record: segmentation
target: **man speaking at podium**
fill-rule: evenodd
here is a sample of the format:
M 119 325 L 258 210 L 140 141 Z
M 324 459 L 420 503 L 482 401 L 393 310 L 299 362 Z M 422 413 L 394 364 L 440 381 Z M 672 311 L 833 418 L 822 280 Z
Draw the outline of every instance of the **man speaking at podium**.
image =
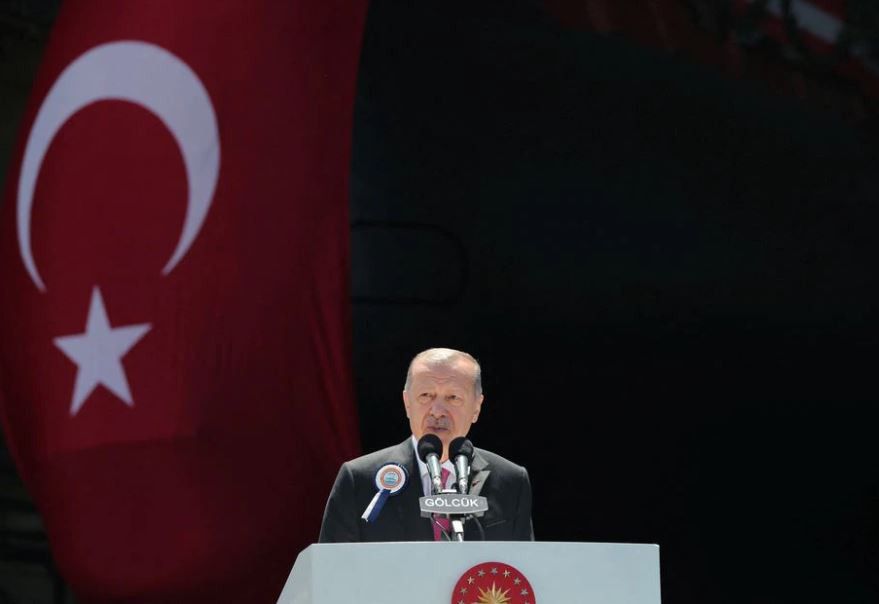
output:
M 400 444 L 343 463 L 327 502 L 319 538 L 320 542 L 426 541 L 448 539 L 447 532 L 442 524 L 421 516 L 418 498 L 431 494 L 431 479 L 427 465 L 417 456 L 416 447 L 422 436 L 434 434 L 442 444 L 441 463 L 443 488 L 454 488 L 457 469 L 449 459 L 450 445 L 455 438 L 465 436 L 478 418 L 483 400 L 480 365 L 472 356 L 464 352 L 443 348 L 435 348 L 418 353 L 410 363 L 403 392 L 403 400 L 412 435 Z M 471 519 L 464 524 L 465 540 L 533 540 L 530 481 L 526 469 L 488 451 L 475 447 L 469 473 L 469 494 L 487 497 L 489 509 L 481 519 Z M 390 468 L 395 491 L 389 489 L 377 507 L 383 479 Z

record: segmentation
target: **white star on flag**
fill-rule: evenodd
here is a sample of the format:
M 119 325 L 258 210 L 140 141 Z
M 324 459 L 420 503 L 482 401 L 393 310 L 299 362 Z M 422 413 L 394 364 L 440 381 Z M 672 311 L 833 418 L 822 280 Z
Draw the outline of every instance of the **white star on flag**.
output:
M 151 328 L 150 324 L 132 325 L 114 328 L 110 326 L 103 300 L 98 287 L 94 287 L 88 312 L 85 333 L 54 338 L 54 344 L 78 367 L 70 409 L 71 416 L 75 416 L 87 399 L 98 385 L 104 386 L 129 406 L 134 405 L 125 372 L 121 362 L 122 358 Z

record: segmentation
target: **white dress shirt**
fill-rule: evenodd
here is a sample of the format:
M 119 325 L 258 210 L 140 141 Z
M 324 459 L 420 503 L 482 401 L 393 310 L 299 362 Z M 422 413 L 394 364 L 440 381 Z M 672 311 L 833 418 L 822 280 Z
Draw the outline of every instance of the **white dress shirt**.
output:
M 417 441 L 413 434 L 411 440 L 419 470 L 424 495 L 432 495 L 431 482 L 427 465 L 418 457 L 417 446 Z M 446 482 L 443 486 L 444 489 L 451 489 L 455 483 L 455 469 L 454 465 L 449 459 L 441 464 L 441 468 L 447 469 L 449 473 Z

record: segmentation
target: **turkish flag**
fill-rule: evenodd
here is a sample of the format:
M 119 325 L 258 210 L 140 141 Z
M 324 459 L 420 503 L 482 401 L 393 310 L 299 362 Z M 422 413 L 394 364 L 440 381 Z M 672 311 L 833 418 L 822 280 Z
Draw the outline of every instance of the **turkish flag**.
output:
M 0 230 L 0 380 L 3 425 L 19 469 L 43 516 L 56 562 L 82 601 L 273 601 L 300 549 L 316 539 L 325 498 L 340 462 L 356 454 L 359 446 L 350 367 L 348 268 L 348 176 L 354 89 L 366 2 L 246 0 L 158 1 L 119 4 L 116 0 L 68 0 L 63 4 L 24 119 L 18 151 L 8 173 Z

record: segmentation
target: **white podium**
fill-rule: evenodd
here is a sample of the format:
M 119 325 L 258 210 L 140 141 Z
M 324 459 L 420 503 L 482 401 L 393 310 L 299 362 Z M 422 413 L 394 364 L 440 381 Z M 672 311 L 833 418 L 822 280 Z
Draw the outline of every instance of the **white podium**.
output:
M 479 592 L 474 590 L 453 596 L 456 586 L 467 585 L 467 572 L 477 566 L 486 573 L 491 573 L 495 566 L 502 571 L 515 570 L 504 579 L 503 572 L 496 573 L 498 587 L 516 591 L 497 600 L 535 604 L 660 604 L 659 550 L 658 545 L 548 542 L 421 542 L 415 543 L 314 544 L 300 553 L 278 600 L 279 604 L 348 604 L 355 602 L 370 604 L 451 604 L 480 602 Z M 528 597 L 519 593 L 522 582 L 513 584 L 517 571 L 532 587 Z M 483 601 L 496 601 L 483 596 Z M 475 581 L 484 581 L 473 574 Z

